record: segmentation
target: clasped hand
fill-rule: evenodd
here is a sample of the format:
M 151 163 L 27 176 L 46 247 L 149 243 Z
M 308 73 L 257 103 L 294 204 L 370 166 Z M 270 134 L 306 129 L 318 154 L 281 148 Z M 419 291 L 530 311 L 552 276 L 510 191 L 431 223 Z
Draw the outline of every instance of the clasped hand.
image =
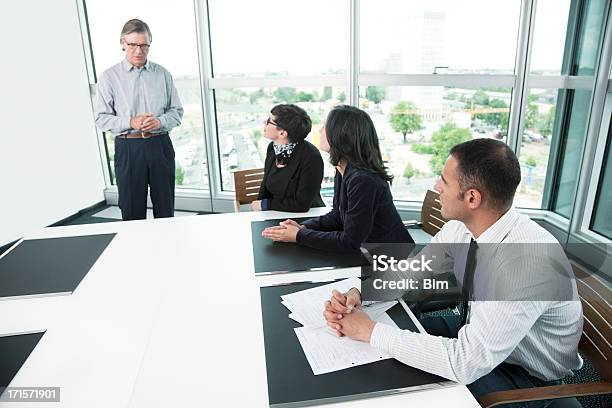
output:
M 263 237 L 274 241 L 281 242 L 295 243 L 297 239 L 297 234 L 300 229 L 305 228 L 304 226 L 291 219 L 286 219 L 288 220 L 283 221 L 277 226 L 269 227 L 265 229 L 262 233 Z
M 139 130 L 143 132 L 148 132 L 159 129 L 161 127 L 161 123 L 159 119 L 154 116 L 150 113 L 145 113 L 141 115 L 131 118 L 130 122 L 130 126 L 134 129 Z
M 331 299 L 325 302 L 323 314 L 329 326 L 335 331 L 338 336 L 346 336 L 352 339 L 366 342 L 370 342 L 372 332 L 376 323 L 361 309 L 361 296 L 359 292 L 355 287 L 345 293 L 341 293 L 337 290 L 333 290 Z

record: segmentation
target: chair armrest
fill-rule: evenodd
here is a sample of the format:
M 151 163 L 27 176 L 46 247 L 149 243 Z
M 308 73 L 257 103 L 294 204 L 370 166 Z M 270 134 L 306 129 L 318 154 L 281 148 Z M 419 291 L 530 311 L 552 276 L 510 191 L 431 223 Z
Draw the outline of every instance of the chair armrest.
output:
M 411 220 L 407 220 L 403 221 L 404 226 L 407 227 L 416 226 L 420 226 L 423 224 L 417 220 L 413 220 L 415 219 Z
M 483 408 L 493 407 L 502 404 L 542 400 L 556 399 L 592 395 L 608 394 L 612 392 L 612 382 L 589 382 L 591 383 L 568 384 L 521 389 L 493 392 L 480 397 L 478 401 Z

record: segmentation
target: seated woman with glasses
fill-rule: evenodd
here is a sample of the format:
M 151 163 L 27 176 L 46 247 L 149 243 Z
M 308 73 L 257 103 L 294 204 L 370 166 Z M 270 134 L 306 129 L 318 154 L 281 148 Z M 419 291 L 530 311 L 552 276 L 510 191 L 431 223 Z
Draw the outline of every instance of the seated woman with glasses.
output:
M 261 236 L 275 241 L 292 242 L 314 248 L 339 252 L 358 252 L 362 243 L 413 243 L 414 241 L 404 226 L 394 204 L 389 185 L 393 177 L 387 173 L 383 163 L 376 131 L 373 122 L 367 113 L 357 108 L 345 105 L 336 107 L 330 112 L 324 125 L 321 129 L 321 150 L 329 152 L 331 162 L 336 168 L 333 208 L 328 214 L 306 221 L 301 225 L 292 220 L 283 221 L 278 226 L 266 228 Z
M 321 198 L 320 191 L 323 174 L 323 161 L 320 153 L 316 147 L 304 140 L 311 130 L 311 120 L 305 110 L 295 105 L 289 104 L 282 104 L 274 107 L 269 118 L 264 121 L 264 136 L 272 141 L 268 146 L 264 171 L 264 175 L 257 200 L 252 202 L 251 207 L 254 211 L 267 210 L 272 210 L 292 212 L 306 212 L 312 207 L 323 207 L 324 203 Z

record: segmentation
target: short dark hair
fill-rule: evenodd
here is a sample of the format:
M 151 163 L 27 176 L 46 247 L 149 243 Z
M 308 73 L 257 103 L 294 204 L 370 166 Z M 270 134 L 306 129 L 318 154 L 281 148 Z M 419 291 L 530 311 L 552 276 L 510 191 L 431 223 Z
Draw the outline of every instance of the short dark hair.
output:
M 134 33 L 146 33 L 150 42 L 152 41 L 152 35 L 148 25 L 144 21 L 137 19 L 131 19 L 125 23 L 122 29 L 121 34 L 120 40 L 122 40 L 124 36 Z
M 349 105 L 340 105 L 331 110 L 327 117 L 325 129 L 330 147 L 330 163 L 335 166 L 342 160 L 357 168 L 370 171 L 379 174 L 388 182 L 393 181 L 393 176 L 388 174 L 383 162 L 376 130 L 371 118 L 365 111 Z
M 296 105 L 290 104 L 280 104 L 272 108 L 271 112 L 274 117 L 278 127 L 286 131 L 290 142 L 295 143 L 303 141 L 308 135 L 312 128 L 312 124 L 311 119 L 305 110 Z
M 498 210 L 507 210 L 512 204 L 516 190 L 521 180 L 521 169 L 517 158 L 513 151 L 503 142 L 491 139 L 482 138 L 472 140 L 456 145 L 451 149 L 450 153 L 458 162 L 458 171 L 459 185 L 462 193 L 471 188 L 478 190 L 483 195 L 483 199 L 490 208 Z

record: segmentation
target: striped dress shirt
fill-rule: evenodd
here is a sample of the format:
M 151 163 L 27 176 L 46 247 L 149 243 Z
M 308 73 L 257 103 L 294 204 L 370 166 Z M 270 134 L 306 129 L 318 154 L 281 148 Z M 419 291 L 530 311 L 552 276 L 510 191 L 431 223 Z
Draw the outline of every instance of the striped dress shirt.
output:
M 556 380 L 571 374 L 582 366 L 582 361 L 578 353 L 578 343 L 581 336 L 583 319 L 580 300 L 550 300 L 494 301 L 470 301 L 469 322 L 459 330 L 458 338 L 446 338 L 403 330 L 380 323 L 376 324 L 371 336 L 370 344 L 385 351 L 399 361 L 411 366 L 463 384 L 469 384 L 486 375 L 503 362 L 521 366 L 532 375 L 543 380 Z M 551 234 L 526 216 L 512 208 L 475 240 L 478 244 L 509 243 L 551 244 L 560 245 Z M 462 222 L 450 221 L 432 239 L 431 243 L 469 243 L 472 235 Z M 454 266 L 455 275 L 460 283 L 462 277 L 456 272 L 464 267 L 464 258 L 462 264 Z M 487 274 L 502 273 L 497 270 L 486 270 Z M 570 283 L 576 292 L 575 280 Z M 448 260 L 452 270 L 453 259 Z M 405 277 L 396 272 L 398 279 Z M 562 264 L 569 266 L 566 258 Z M 480 260 L 477 252 L 477 265 Z
M 150 61 L 140 68 L 133 66 L 125 59 L 103 72 L 98 79 L 96 100 L 94 105 L 95 113 L 95 122 L 98 128 L 104 131 L 111 131 L 114 136 L 133 132 L 130 123 L 131 118 L 148 112 L 160 120 L 161 128 L 151 133 L 165 133 L 180 125 L 184 111 L 171 75 L 167 70 L 160 65 Z

